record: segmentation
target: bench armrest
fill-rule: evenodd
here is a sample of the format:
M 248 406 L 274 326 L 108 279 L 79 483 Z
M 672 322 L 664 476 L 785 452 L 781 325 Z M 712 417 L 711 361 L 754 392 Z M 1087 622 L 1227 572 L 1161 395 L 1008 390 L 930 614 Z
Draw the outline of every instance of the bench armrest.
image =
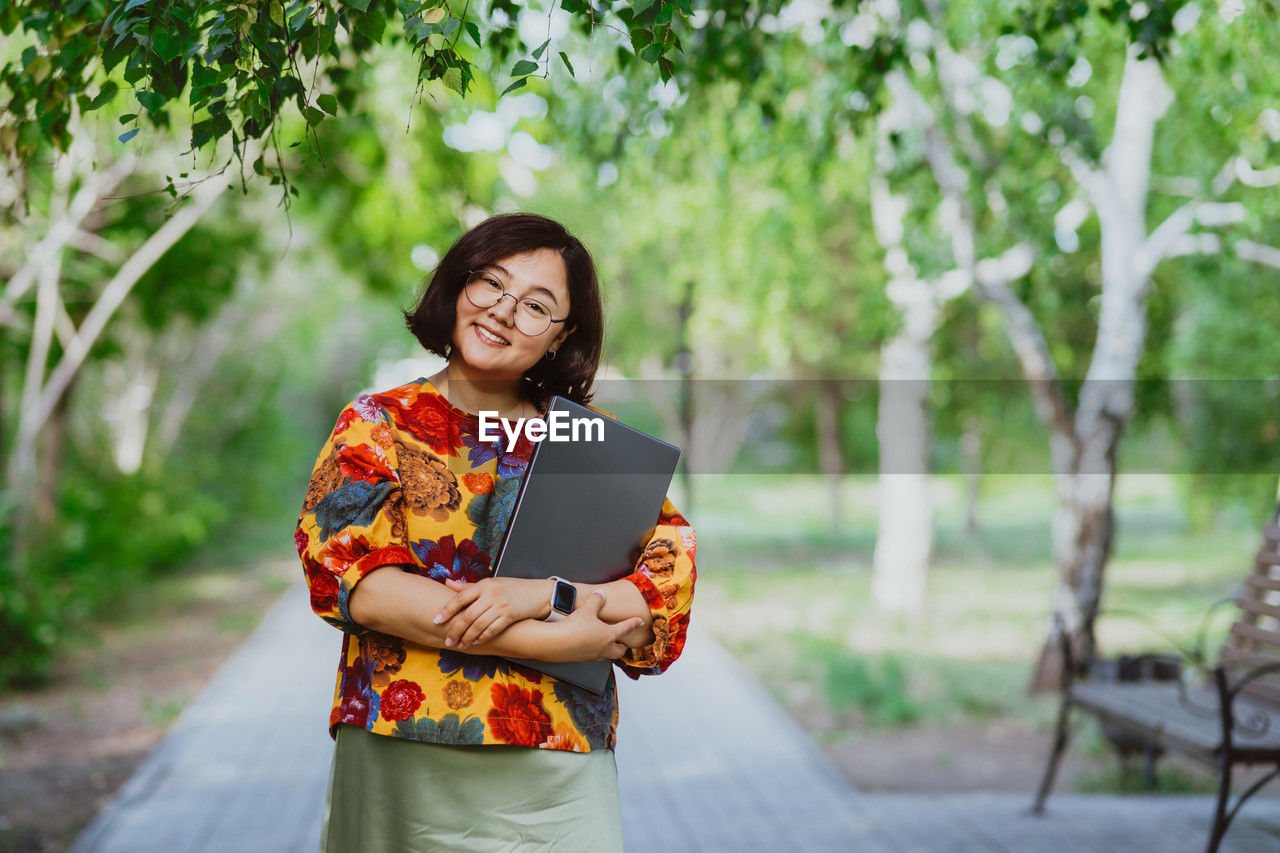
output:
M 1213 615 L 1224 605 L 1235 605 L 1237 598 L 1236 594 L 1218 599 L 1210 604 L 1201 616 L 1199 624 L 1189 645 L 1172 636 L 1169 632 L 1155 625 L 1149 614 L 1123 608 L 1100 608 L 1098 615 L 1117 616 L 1125 616 L 1137 620 L 1168 645 L 1169 652 L 1181 658 L 1185 670 L 1208 672 L 1210 659 L 1207 650 L 1207 639 Z M 1145 653 L 1134 657 L 1138 660 L 1158 657 L 1161 653 Z

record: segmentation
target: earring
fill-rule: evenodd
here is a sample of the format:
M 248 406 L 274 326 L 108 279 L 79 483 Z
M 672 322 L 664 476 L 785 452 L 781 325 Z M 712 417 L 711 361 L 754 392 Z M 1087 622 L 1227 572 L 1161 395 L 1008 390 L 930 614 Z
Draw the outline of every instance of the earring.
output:
M 546 355 L 547 360 L 554 360 L 556 356 L 556 350 L 549 350 Z

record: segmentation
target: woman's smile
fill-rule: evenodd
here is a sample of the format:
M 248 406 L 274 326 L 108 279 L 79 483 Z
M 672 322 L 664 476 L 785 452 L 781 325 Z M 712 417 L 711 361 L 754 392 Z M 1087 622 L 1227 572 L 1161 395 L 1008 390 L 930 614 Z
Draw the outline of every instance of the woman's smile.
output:
M 481 341 L 491 346 L 500 347 L 510 346 L 510 341 L 506 338 L 502 337 L 477 323 L 474 325 L 477 335 Z

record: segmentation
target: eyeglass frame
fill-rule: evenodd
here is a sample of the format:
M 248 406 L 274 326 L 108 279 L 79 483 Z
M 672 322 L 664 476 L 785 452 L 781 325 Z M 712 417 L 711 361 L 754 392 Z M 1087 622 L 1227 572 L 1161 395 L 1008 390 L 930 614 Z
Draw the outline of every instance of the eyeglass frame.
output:
M 476 273 L 488 273 L 487 269 L 481 268 L 467 271 L 463 284 L 462 293 L 474 307 L 483 310 L 494 308 L 505 298 L 509 296 L 516 302 L 517 311 L 522 300 L 506 290 L 501 281 L 494 277 L 493 279 L 503 291 L 500 297 L 492 304 L 488 306 L 477 305 L 467 292 L 467 286 Z M 550 309 L 548 306 L 548 326 L 536 334 L 531 334 L 521 329 L 514 319 L 517 315 L 513 315 L 513 323 L 516 329 L 528 337 L 534 338 L 542 336 L 551 328 L 551 324 L 566 322 L 570 315 L 557 320 L 550 316 Z M 537 304 L 542 305 L 538 300 L 530 299 Z

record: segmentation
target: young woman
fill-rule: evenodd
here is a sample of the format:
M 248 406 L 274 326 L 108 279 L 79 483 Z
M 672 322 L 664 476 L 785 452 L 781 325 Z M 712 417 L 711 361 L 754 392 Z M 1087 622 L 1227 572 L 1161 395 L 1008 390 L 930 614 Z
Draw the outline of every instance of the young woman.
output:
M 552 393 L 587 405 L 602 347 L 603 319 L 594 265 L 585 247 L 556 221 L 528 213 L 491 217 L 464 235 L 443 257 L 407 323 L 424 348 L 448 360 L 436 375 L 356 400 L 344 408 L 315 465 L 295 536 L 316 613 L 344 632 L 329 732 L 336 742 L 326 803 L 322 848 L 333 853 L 421 850 L 621 850 L 622 842 L 614 746 L 618 709 L 613 677 L 599 695 L 505 660 L 509 657 L 562 661 L 613 660 L 631 678 L 665 671 L 683 648 L 694 588 L 695 531 L 667 500 L 631 575 L 603 585 L 576 584 L 576 609 L 566 616 L 552 611 L 553 581 L 492 577 L 491 560 L 504 532 L 533 445 L 523 435 L 512 449 L 480 438 L 479 413 L 511 419 L 544 417 Z

